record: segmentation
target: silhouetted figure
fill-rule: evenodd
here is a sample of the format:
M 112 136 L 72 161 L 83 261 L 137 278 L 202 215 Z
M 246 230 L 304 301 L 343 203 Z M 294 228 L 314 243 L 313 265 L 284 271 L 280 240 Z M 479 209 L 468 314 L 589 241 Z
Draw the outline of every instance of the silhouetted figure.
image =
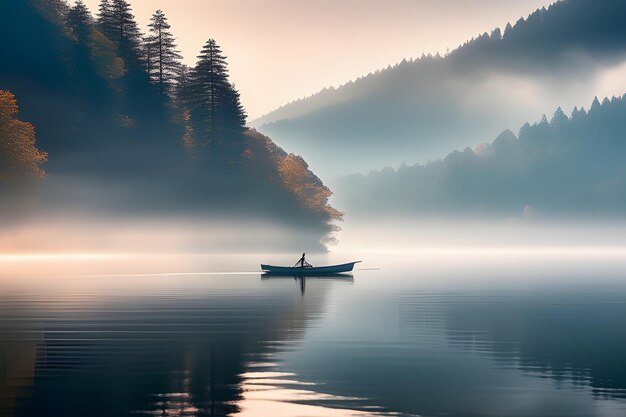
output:
M 303 253 L 302 256 L 294 266 L 295 267 L 302 267 L 300 268 L 312 267 L 312 265 L 308 263 L 305 259 L 305 253 Z

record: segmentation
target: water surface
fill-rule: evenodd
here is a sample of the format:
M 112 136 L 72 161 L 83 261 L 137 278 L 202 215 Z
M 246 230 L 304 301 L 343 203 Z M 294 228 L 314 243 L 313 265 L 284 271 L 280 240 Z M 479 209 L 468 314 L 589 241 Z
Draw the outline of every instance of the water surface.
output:
M 135 416 L 139 415 L 200 416 L 376 416 L 381 415 L 464 416 L 626 416 L 626 253 L 620 250 L 518 250 L 473 250 L 407 251 L 397 254 L 339 252 L 312 258 L 314 264 L 364 259 L 351 278 L 264 278 L 256 271 L 260 262 L 289 263 L 289 255 L 190 255 L 2 258 L 0 273 L 0 416 Z

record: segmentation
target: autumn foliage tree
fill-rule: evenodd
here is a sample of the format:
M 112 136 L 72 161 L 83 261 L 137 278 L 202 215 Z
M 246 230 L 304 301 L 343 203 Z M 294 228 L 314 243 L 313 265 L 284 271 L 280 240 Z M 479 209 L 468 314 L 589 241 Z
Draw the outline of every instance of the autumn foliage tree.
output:
M 253 129 L 248 129 L 243 135 L 246 139 L 246 149 L 242 155 L 246 162 L 246 168 L 254 178 L 264 178 L 278 185 L 296 200 L 300 206 L 304 208 L 310 218 L 320 221 L 325 230 L 324 242 L 331 244 L 336 242 L 335 232 L 341 230 L 338 224 L 343 220 L 343 213 L 331 206 L 329 200 L 333 193 L 310 169 L 307 163 L 302 157 L 285 151 L 268 137 Z
M 332 195 L 332 191 L 324 185 L 322 181 L 310 171 L 308 165 L 300 155 L 289 154 L 278 160 L 278 171 L 282 182 L 285 188 L 292 192 L 304 206 L 321 216 L 325 217 L 329 220 L 341 220 L 343 214 L 328 204 L 328 200 Z
M 40 165 L 47 160 L 47 153 L 37 148 L 35 144 L 35 134 L 34 127 L 29 123 L 16 119 L 18 108 L 15 97 L 11 92 L 0 90 L 0 183 L 11 184 L 23 179 L 43 177 L 44 172 Z

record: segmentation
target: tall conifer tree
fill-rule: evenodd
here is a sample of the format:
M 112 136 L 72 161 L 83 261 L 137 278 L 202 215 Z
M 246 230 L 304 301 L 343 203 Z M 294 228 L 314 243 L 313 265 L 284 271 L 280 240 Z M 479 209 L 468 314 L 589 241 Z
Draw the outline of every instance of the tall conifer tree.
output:
M 98 24 L 99 28 L 106 36 L 117 44 L 121 57 L 128 61 L 131 66 L 140 62 L 141 33 L 136 22 L 130 6 L 127 0 L 102 0 L 99 7 Z
M 169 92 L 180 67 L 180 61 L 182 58 L 176 47 L 174 36 L 170 33 L 170 26 L 164 14 L 161 10 L 157 10 L 153 15 L 149 26 L 151 34 L 147 41 L 151 44 L 146 46 L 152 51 L 150 59 L 153 61 L 148 64 L 151 78 L 157 82 L 160 87 L 162 93 Z
M 246 113 L 240 101 L 240 95 L 233 84 L 227 82 L 221 92 L 220 103 L 220 118 L 217 131 L 218 142 L 220 145 L 220 152 L 222 157 L 226 159 L 226 162 L 233 163 L 231 162 L 239 163 L 244 149 L 241 133 L 245 130 L 246 117 Z
M 190 113 L 197 140 L 208 148 L 210 154 L 215 158 L 225 157 L 230 158 L 240 153 L 241 134 L 245 129 L 246 114 L 240 101 L 239 93 L 229 81 L 226 58 L 215 40 L 210 39 L 204 46 L 198 58 L 197 64 L 189 73 L 179 78 L 179 85 L 177 91 L 177 98 Z
M 227 82 L 220 91 L 220 104 L 219 108 L 220 112 L 221 123 L 219 127 L 221 131 L 235 132 L 239 133 L 245 130 L 246 117 L 246 113 L 240 101 L 240 93 L 238 92 L 233 84 Z
M 100 3 L 98 7 L 97 21 L 96 21 L 98 29 L 106 36 L 110 39 L 113 39 L 114 33 L 113 13 L 112 9 L 111 0 L 100 0 Z
M 91 14 L 82 0 L 77 0 L 75 4 L 67 13 L 66 20 L 68 26 L 76 37 L 79 43 L 83 43 L 86 42 L 91 32 L 91 28 L 94 22 Z
M 194 92 L 191 98 L 192 108 L 203 124 L 203 130 L 205 133 L 206 143 L 210 150 L 214 145 L 215 135 L 217 131 L 217 118 L 220 90 L 227 81 L 227 66 L 226 59 L 215 40 L 211 39 L 207 41 L 198 57 L 198 61 L 191 75 L 192 88 Z

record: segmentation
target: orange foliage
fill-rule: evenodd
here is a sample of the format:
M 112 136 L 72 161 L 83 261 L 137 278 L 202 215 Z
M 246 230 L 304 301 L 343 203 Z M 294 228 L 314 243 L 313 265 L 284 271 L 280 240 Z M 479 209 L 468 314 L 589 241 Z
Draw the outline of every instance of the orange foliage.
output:
M 343 214 L 329 204 L 329 199 L 334 193 L 309 169 L 308 165 L 302 157 L 286 152 L 269 138 L 253 129 L 248 129 L 244 134 L 247 140 L 247 148 L 243 153 L 247 168 L 258 175 L 263 175 L 270 181 L 279 183 L 282 188 L 295 197 L 298 202 L 325 223 L 327 233 L 323 241 L 330 244 L 336 243 L 334 233 L 342 229 L 335 222 L 343 220 Z
M 18 105 L 12 92 L 0 90 L 0 182 L 10 182 L 28 177 L 41 177 L 45 174 L 39 165 L 47 160 L 47 153 L 38 149 L 35 144 L 35 134 L 34 127 L 29 123 L 20 121 L 15 118 L 18 112 Z
M 290 154 L 278 160 L 278 171 L 283 184 L 285 187 L 297 196 L 304 206 L 318 213 L 327 215 L 329 219 L 336 220 L 340 220 L 342 216 L 341 212 L 329 206 L 328 200 L 332 194 L 331 190 L 323 184 L 321 180 L 317 177 L 308 169 L 308 165 L 301 156 Z

